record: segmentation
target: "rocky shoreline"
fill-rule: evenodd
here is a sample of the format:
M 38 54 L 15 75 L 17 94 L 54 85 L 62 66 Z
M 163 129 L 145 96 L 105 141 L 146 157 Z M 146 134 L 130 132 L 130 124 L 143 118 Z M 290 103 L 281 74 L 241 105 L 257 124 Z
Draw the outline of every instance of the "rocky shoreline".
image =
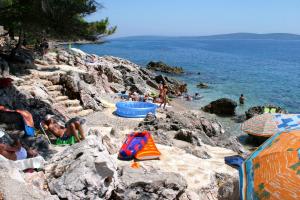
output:
M 85 141 L 68 147 L 59 147 L 52 145 L 40 152 L 47 155 L 45 168 L 41 171 L 29 174 L 31 182 L 26 179 L 27 173 L 20 172 L 11 163 L 1 161 L 0 166 L 2 183 L 8 180 L 12 184 L 7 184 L 0 187 L 0 192 L 5 199 L 126 199 L 170 199 L 187 200 L 210 199 L 238 199 L 238 171 L 224 164 L 224 156 L 247 153 L 234 137 L 230 137 L 218 121 L 209 119 L 201 111 L 178 110 L 175 105 L 167 111 L 159 110 L 156 119 L 147 118 L 143 120 L 119 118 L 113 114 L 114 110 L 113 103 L 119 100 L 115 92 L 133 89 L 141 94 L 148 93 L 157 93 L 158 85 L 161 81 L 167 83 L 172 93 L 186 85 L 180 81 L 164 76 L 156 74 L 129 61 L 119 58 L 108 56 L 102 57 L 87 54 L 77 49 L 57 49 L 45 55 L 43 60 L 36 59 L 33 63 L 26 63 L 24 72 L 10 76 L 14 81 L 14 86 L 0 90 L 0 104 L 12 108 L 26 109 L 31 112 L 37 127 L 46 114 L 55 114 L 62 119 L 81 116 L 87 119 L 86 132 L 90 134 Z M 130 168 L 131 162 L 117 160 L 117 154 L 126 134 L 134 130 L 150 130 L 162 154 L 161 160 L 141 161 L 139 169 Z M 20 185 L 19 189 L 12 190 L 13 185 Z M 34 141 L 32 145 L 38 145 L 38 141 Z

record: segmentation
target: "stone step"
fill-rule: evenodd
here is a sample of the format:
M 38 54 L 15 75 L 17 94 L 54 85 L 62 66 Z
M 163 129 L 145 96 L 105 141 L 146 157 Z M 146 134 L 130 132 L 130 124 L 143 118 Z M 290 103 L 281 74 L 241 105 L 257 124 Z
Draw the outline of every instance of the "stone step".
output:
M 76 100 L 72 100 L 66 99 L 68 100 L 63 100 L 53 104 L 56 105 L 62 105 L 68 107 L 72 106 L 75 107 L 80 106 L 80 101 L 75 99 Z
M 42 79 L 38 81 L 41 83 L 46 87 L 52 86 L 53 84 L 51 81 Z
M 75 113 L 79 112 L 83 110 L 83 107 L 81 106 L 70 106 L 72 107 L 68 107 L 67 110 L 68 113 Z
M 68 96 L 65 96 L 61 95 L 63 96 L 58 96 L 53 99 L 57 102 L 65 101 L 69 99 Z
M 46 87 L 52 86 L 53 84 L 51 81 L 42 79 L 37 79 L 32 77 L 30 80 L 24 80 L 22 84 L 25 85 L 32 85 L 36 83 L 40 83 L 44 85 Z
M 64 88 L 63 87 L 62 85 L 50 85 L 52 86 L 48 86 L 47 89 L 50 91 L 60 91 Z
M 85 109 L 87 110 L 83 110 L 76 113 L 73 113 L 69 116 L 72 117 L 83 117 L 88 115 L 94 112 L 92 109 Z
M 53 97 L 56 98 L 54 97 L 62 96 L 62 93 L 59 91 L 49 91 L 48 94 Z
M 36 74 L 40 79 L 47 80 L 51 79 L 53 76 L 59 76 L 59 73 L 55 72 L 45 73 L 38 72 L 40 73 L 36 73 Z

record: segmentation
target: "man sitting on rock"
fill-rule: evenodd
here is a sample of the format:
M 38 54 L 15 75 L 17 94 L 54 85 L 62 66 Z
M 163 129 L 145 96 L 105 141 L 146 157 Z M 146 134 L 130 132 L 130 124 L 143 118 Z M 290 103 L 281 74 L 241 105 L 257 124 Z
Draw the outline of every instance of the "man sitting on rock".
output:
M 67 140 L 71 137 L 74 136 L 77 142 L 79 142 L 85 139 L 85 135 L 82 126 L 85 122 L 85 120 L 78 117 L 73 118 L 66 122 L 65 126 L 60 125 L 53 117 L 55 117 L 52 115 L 47 115 L 42 123 L 43 128 L 46 130 L 47 130 L 57 137 L 63 140 Z

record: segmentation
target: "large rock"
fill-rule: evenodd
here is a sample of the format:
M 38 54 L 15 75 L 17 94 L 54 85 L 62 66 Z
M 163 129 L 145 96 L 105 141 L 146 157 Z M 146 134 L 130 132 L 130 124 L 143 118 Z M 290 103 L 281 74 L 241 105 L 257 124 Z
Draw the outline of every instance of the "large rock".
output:
M 219 146 L 228 148 L 233 150 L 239 153 L 245 153 L 247 152 L 239 142 L 236 138 L 232 138 L 225 131 L 221 124 L 217 121 L 212 119 L 208 119 L 198 112 L 178 112 L 176 113 L 171 111 L 166 114 L 166 118 L 158 118 L 149 120 L 149 117 L 139 124 L 138 130 L 146 130 L 151 131 L 154 138 L 157 143 L 166 145 L 171 146 L 175 146 L 185 150 L 190 153 L 197 156 L 202 156 L 203 152 L 196 150 L 192 147 L 188 147 L 187 145 L 182 146 L 177 142 L 173 139 L 184 141 L 196 146 L 200 146 L 203 144 L 207 144 L 213 146 Z
M 250 108 L 245 112 L 247 120 L 248 119 L 249 119 L 257 115 L 263 114 L 264 112 L 264 108 L 266 107 L 271 108 L 275 108 L 276 112 L 277 113 L 281 113 L 286 114 L 287 112 L 286 110 L 278 106 L 274 105 L 268 105 L 264 106 L 255 106 Z
M 240 199 L 239 188 L 239 180 L 237 177 L 225 175 L 223 174 L 219 174 L 219 178 L 220 182 L 219 181 L 220 187 L 218 190 L 218 197 L 217 195 L 218 200 L 238 200 Z
M 155 81 L 158 83 L 163 83 L 167 85 L 168 87 L 168 92 L 171 94 L 177 94 L 178 92 L 183 93 L 187 92 L 187 84 L 184 83 L 173 78 L 170 78 L 162 75 L 158 75 L 155 77 Z
M 215 101 L 213 101 L 209 104 L 202 108 L 205 112 L 208 112 L 220 115 L 234 115 L 235 113 L 235 108 L 237 107 L 237 103 L 234 101 L 230 99 L 226 98 L 222 98 Z
M 105 74 L 107 77 L 109 82 L 117 83 L 122 84 L 123 82 L 123 76 L 121 72 L 122 71 L 117 70 L 112 67 L 105 65 L 99 65 L 97 69 L 100 73 L 99 75 Z
M 137 199 L 150 200 L 154 199 L 161 200 L 174 200 L 179 198 L 184 192 L 187 187 L 187 184 L 184 178 L 180 175 L 175 173 L 161 172 L 158 170 L 154 169 L 150 171 L 141 168 L 137 169 L 134 169 L 128 166 L 126 166 L 121 169 L 120 185 L 118 189 L 115 193 L 113 199 L 117 200 L 118 199 L 136 200 Z
M 66 95 L 70 97 L 72 99 L 79 99 L 85 109 L 92 109 L 96 111 L 102 110 L 101 100 L 97 99 L 101 96 L 100 95 L 97 91 L 97 86 L 95 78 L 89 74 L 85 73 L 71 72 L 67 74 L 62 74 L 60 78 L 60 84 L 64 86 Z
M 146 86 L 145 88 L 146 83 L 145 80 L 143 80 L 141 76 L 138 75 L 138 72 L 131 72 L 124 76 L 124 86 L 130 88 L 131 90 L 135 90 L 137 92 L 141 94 L 144 94 L 147 90 Z
M 147 64 L 147 69 L 151 70 L 156 71 L 167 73 L 176 74 L 180 74 L 184 73 L 184 71 L 182 67 L 175 67 L 167 65 L 167 64 L 160 61 L 158 62 L 157 62 L 152 61 Z
M 5 161 L 0 161 L 0 194 L 2 194 L 3 199 L 8 200 L 30 200 L 39 199 L 52 200 L 56 200 L 60 199 L 57 196 L 53 195 L 46 191 L 44 191 L 37 187 L 31 182 L 27 183 L 25 179 L 24 173 L 19 171 L 16 167 Z
M 48 181 L 49 188 L 52 194 L 57 194 L 62 199 L 103 199 L 108 199 L 115 188 L 118 181 L 117 176 L 116 165 L 103 144 L 101 138 L 94 136 L 88 136 L 85 140 L 69 147 L 62 152 L 54 156 L 48 163 L 49 163 L 46 167 L 46 174 Z
M 150 123 L 147 119 L 139 124 L 140 128 L 154 132 L 153 134 L 157 141 L 163 141 L 162 145 L 163 144 L 168 145 L 170 142 L 170 138 L 173 138 L 185 141 L 200 146 L 200 141 L 207 144 L 211 145 L 215 145 L 214 138 L 220 137 L 225 132 L 222 126 L 219 122 L 205 118 L 196 113 L 188 112 L 180 112 L 176 113 L 171 111 L 172 112 L 168 112 L 166 118 L 160 118 L 153 120 Z M 169 142 L 163 142 L 167 140 Z M 157 132 L 159 134 L 154 134 Z

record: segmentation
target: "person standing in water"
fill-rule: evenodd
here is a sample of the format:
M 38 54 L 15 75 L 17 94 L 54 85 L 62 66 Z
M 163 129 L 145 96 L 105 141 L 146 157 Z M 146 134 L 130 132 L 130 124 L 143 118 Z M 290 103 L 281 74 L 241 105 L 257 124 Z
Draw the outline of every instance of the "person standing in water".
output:
M 244 95 L 242 93 L 239 99 L 239 103 L 242 105 L 244 105 L 245 99 Z

